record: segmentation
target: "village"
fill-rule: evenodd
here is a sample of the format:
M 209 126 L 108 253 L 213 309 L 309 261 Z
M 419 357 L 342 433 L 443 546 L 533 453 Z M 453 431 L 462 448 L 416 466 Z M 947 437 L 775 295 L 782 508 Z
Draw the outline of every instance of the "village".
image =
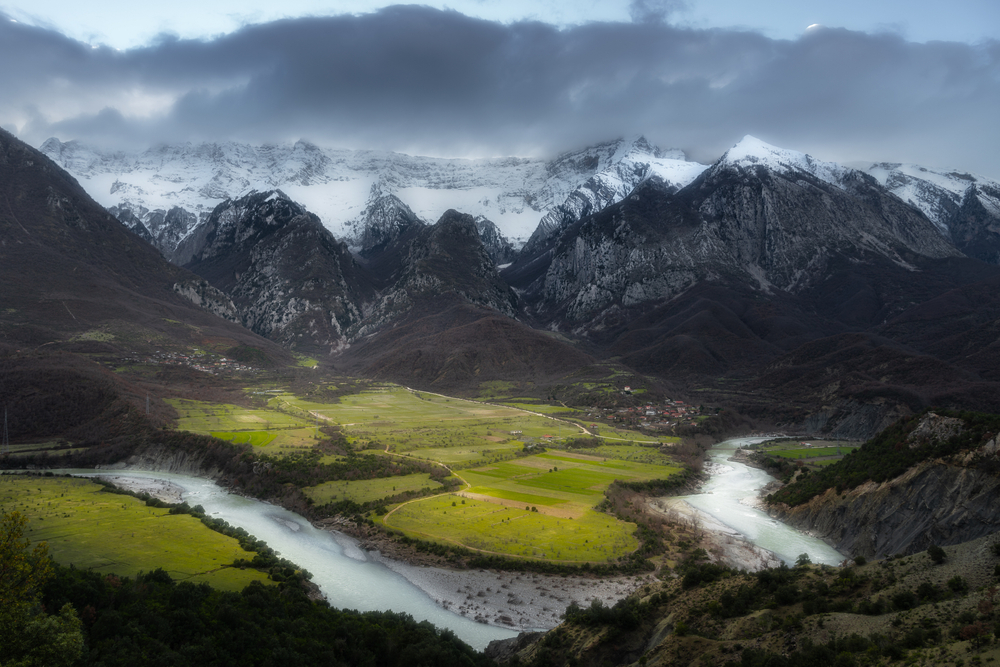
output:
M 666 398 L 661 402 L 629 407 L 607 408 L 592 408 L 588 414 L 588 418 L 603 420 L 613 425 L 629 428 L 645 429 L 650 431 L 671 432 L 679 425 L 695 423 L 705 412 L 704 406 L 691 406 L 682 401 Z M 599 429 L 599 423 L 591 424 L 591 430 Z M 630 387 L 625 387 L 624 393 L 630 393 Z
M 213 375 L 228 375 L 238 373 L 246 373 L 255 372 L 259 369 L 252 366 L 226 357 L 218 354 L 196 350 L 190 353 L 156 351 L 153 355 L 142 357 L 128 357 L 122 360 L 126 363 L 136 363 L 152 365 L 171 365 L 184 366 Z

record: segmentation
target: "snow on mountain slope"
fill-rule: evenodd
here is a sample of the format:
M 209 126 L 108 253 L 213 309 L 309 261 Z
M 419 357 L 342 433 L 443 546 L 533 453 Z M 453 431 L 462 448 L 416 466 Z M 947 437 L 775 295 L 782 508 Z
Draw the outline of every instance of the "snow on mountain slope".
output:
M 63 142 L 53 138 L 43 144 L 40 150 L 69 171 L 101 205 L 129 211 L 148 228 L 157 224 L 171 208 L 183 208 L 202 224 L 217 204 L 253 192 L 281 188 L 288 196 L 319 216 L 325 226 L 339 238 L 353 233 L 352 224 L 364 213 L 373 184 L 384 182 L 422 220 L 433 223 L 449 208 L 490 219 L 516 246 L 524 243 L 547 212 L 562 205 L 592 178 L 599 175 L 597 184 L 588 191 L 611 193 L 584 197 L 599 207 L 618 200 L 642 178 L 654 174 L 678 185 L 693 178 L 705 167 L 686 162 L 681 151 L 661 152 L 642 140 L 610 142 L 563 155 L 551 161 L 511 157 L 472 160 L 420 157 L 387 152 L 324 149 L 302 140 L 294 144 L 254 146 L 232 142 L 157 146 L 141 152 L 108 152 L 73 141 Z M 160 248 L 169 254 L 192 229 L 170 231 L 171 247 Z M 162 236 L 150 229 L 155 238 Z
M 975 194 L 986 209 L 996 212 L 992 214 L 1000 219 L 1000 201 L 988 193 L 1000 191 L 1000 184 L 970 173 L 955 170 L 933 169 L 912 164 L 886 163 L 874 163 L 866 170 L 896 196 L 922 211 L 938 228 L 946 236 L 950 236 L 950 222 L 962 204 L 967 192 L 975 186 Z
M 651 178 L 659 178 L 669 189 L 678 190 L 691 182 L 708 167 L 694 162 L 687 162 L 682 150 L 663 151 L 649 144 L 643 136 L 627 141 L 621 140 L 563 156 L 557 164 L 569 166 L 583 165 L 594 169 L 594 173 L 565 197 L 564 201 L 550 210 L 541 220 L 525 246 L 528 252 L 540 247 L 562 229 L 587 215 L 594 213 L 622 200 L 640 184 Z
M 762 166 L 773 172 L 786 174 L 796 171 L 806 172 L 825 182 L 843 189 L 846 176 L 853 170 L 836 163 L 818 160 L 809 155 L 792 150 L 776 147 L 747 134 L 741 141 L 723 155 L 718 164 L 745 168 L 755 166 Z

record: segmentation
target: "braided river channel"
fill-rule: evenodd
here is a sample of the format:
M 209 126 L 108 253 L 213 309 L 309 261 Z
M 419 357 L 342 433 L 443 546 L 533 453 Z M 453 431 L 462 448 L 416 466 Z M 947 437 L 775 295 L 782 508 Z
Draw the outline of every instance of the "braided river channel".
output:
M 443 608 L 409 580 L 384 564 L 382 560 L 358 548 L 352 537 L 316 528 L 305 518 L 277 506 L 229 493 L 211 480 L 179 474 L 134 470 L 77 470 L 53 470 L 57 474 L 161 480 L 179 488 L 183 499 L 191 505 L 201 505 L 208 514 L 243 528 L 266 543 L 282 556 L 311 572 L 315 583 L 333 607 L 363 611 L 390 610 L 409 614 L 419 621 L 426 620 L 441 628 L 447 628 L 476 649 L 483 650 L 491 640 L 516 637 L 517 631 L 481 623 Z M 700 493 L 683 497 L 685 501 L 741 534 L 750 541 L 775 553 L 786 562 L 793 563 L 800 553 L 808 553 L 813 563 L 839 564 L 845 557 L 824 543 L 791 528 L 740 501 L 755 497 L 759 489 L 774 479 L 762 471 L 728 460 L 737 447 L 753 440 L 733 439 L 716 445 L 711 451 L 711 476 Z

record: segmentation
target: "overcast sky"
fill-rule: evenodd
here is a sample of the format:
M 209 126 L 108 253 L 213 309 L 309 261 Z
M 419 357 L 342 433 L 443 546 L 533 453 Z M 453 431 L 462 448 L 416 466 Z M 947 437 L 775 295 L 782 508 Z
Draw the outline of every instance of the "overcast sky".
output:
M 620 136 L 643 134 L 662 147 L 680 147 L 700 161 L 712 160 L 746 134 L 824 159 L 901 161 L 966 169 L 1000 180 L 1000 4 L 996 0 L 791 2 L 754 3 L 732 0 L 637 0 L 617 2 L 497 2 L 474 0 L 447 3 L 451 10 L 427 5 L 378 7 L 374 2 L 317 3 L 313 0 L 284 0 L 278 14 L 271 3 L 174 0 L 157 9 L 139 9 L 136 2 L 67 3 L 48 0 L 0 2 L 0 124 L 35 146 L 51 135 L 106 146 L 141 146 L 167 141 L 242 140 L 251 142 L 309 140 L 324 146 L 387 149 L 442 156 L 545 155 Z

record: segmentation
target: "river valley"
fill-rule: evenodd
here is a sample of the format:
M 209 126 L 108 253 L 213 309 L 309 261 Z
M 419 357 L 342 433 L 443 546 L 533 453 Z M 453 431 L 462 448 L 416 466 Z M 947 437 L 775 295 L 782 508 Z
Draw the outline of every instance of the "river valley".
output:
M 185 501 L 262 539 L 281 555 L 311 572 L 314 580 L 332 606 L 363 611 L 392 609 L 449 630 L 480 651 L 492 640 L 514 637 L 519 631 L 551 628 L 559 623 L 563 610 L 572 600 L 585 607 L 596 597 L 610 605 L 647 581 L 645 576 L 604 580 L 481 571 L 455 572 L 400 563 L 360 549 L 354 539 L 342 534 L 315 528 L 308 520 L 283 508 L 229 493 L 210 480 L 186 475 L 140 470 L 61 470 L 53 472 L 100 477 L 128 486 L 146 488 L 155 487 L 172 502 Z M 728 460 L 737 447 L 752 440 L 736 439 L 720 443 L 711 450 L 710 477 L 699 493 L 670 500 L 686 503 L 713 520 L 703 520 L 705 530 L 717 530 L 751 542 L 792 564 L 800 553 L 808 553 L 813 563 L 837 564 L 845 558 L 827 545 L 779 522 L 746 503 L 756 498 L 759 489 L 774 479 L 762 471 Z

